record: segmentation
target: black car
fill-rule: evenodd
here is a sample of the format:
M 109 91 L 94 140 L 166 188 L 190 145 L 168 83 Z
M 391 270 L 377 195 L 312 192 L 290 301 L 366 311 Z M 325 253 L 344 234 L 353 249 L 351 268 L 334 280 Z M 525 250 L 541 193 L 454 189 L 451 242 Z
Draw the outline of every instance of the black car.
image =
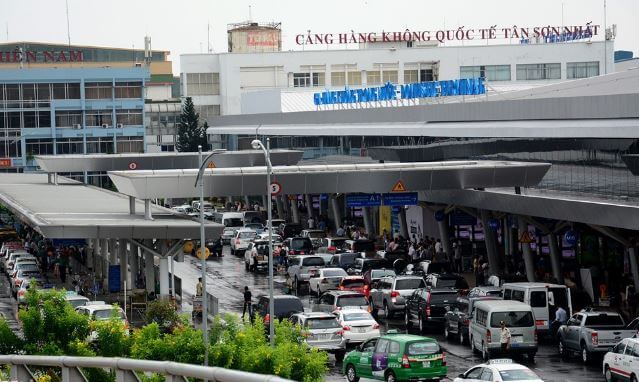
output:
M 348 275 L 362 275 L 371 269 L 384 269 L 382 268 L 393 269 L 391 264 L 387 259 L 381 258 L 356 258 L 354 263 L 347 270 Z
M 362 257 L 359 253 L 339 253 L 341 254 L 336 254 L 332 257 L 330 262 L 328 264 L 329 267 L 334 267 L 341 268 L 347 270 L 357 261 L 355 260 Z
M 290 318 L 293 314 L 305 312 L 301 301 L 298 297 L 290 295 L 276 295 L 274 298 L 274 310 L 275 318 L 279 320 Z M 253 306 L 253 314 L 257 313 L 260 317 L 264 319 L 265 323 L 269 322 L 269 296 L 263 296 L 258 299 L 258 303 Z
M 310 238 L 292 237 L 294 238 L 289 238 L 285 240 L 285 243 L 288 248 L 288 255 L 310 255 L 313 251 L 313 245 Z
M 302 225 L 298 223 L 282 223 L 279 228 L 278 233 L 284 238 L 289 238 L 297 236 L 299 236 L 303 229 Z
M 429 273 L 425 278 L 426 284 L 433 288 L 455 288 L 459 290 L 468 290 L 469 286 L 467 282 L 464 277 L 458 274 L 446 273 L 438 274 L 440 273 Z
M 405 323 L 408 328 L 415 322 L 417 322 L 421 333 L 424 332 L 427 328 L 432 327 L 443 328 L 446 314 L 456 302 L 458 294 L 457 290 L 453 288 L 443 288 L 439 289 L 423 288 L 419 288 L 413 292 L 413 294 L 406 299 L 405 316 Z

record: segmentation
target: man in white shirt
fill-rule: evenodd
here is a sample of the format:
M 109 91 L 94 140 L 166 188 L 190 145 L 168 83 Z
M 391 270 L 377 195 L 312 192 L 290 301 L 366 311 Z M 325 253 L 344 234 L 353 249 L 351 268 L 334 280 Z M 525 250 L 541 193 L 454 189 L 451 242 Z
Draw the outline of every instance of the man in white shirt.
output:
M 308 227 L 310 229 L 315 229 L 315 221 L 313 217 L 311 216 L 310 215 L 307 221 Z
M 435 244 L 435 252 L 436 254 L 440 254 L 442 251 L 442 244 L 440 240 L 438 238 Z
M 511 333 L 510 331 L 506 326 L 505 322 L 501 320 L 500 325 L 501 326 L 500 333 L 500 340 L 502 354 L 508 351 L 510 346 L 511 337 Z

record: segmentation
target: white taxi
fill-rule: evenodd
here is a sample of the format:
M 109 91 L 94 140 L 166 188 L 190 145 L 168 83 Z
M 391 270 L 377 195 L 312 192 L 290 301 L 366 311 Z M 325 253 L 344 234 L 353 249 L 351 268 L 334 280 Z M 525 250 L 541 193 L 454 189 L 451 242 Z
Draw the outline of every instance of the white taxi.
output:
M 611 382 L 615 380 L 622 380 L 636 382 L 639 375 L 639 339 L 635 338 L 626 338 L 617 343 L 610 352 L 605 353 L 602 366 L 604 376 L 607 382 Z
M 542 382 L 542 379 L 535 373 L 527 367 L 523 365 L 515 363 L 510 359 L 493 359 L 486 363 L 474 366 L 464 373 L 455 378 L 453 382 L 480 382 L 478 381 L 509 382 L 523 381 L 530 382 Z

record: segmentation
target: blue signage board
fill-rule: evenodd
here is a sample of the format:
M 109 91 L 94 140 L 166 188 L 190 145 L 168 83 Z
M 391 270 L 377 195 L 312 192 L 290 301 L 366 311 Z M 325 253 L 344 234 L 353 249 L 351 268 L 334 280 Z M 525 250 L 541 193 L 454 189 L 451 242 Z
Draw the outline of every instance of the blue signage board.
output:
M 353 89 L 345 88 L 344 90 L 334 91 L 327 90 L 319 93 L 314 93 L 314 104 L 317 106 L 321 105 L 344 104 L 371 102 L 388 101 L 402 99 L 416 99 L 423 98 L 485 94 L 486 90 L 483 78 L 469 78 L 452 80 L 423 82 L 398 85 L 388 82 L 384 86 L 358 89 Z
M 323 201 L 328 200 L 328 194 L 320 194 L 320 201 Z
M 381 206 L 381 198 L 379 194 L 347 194 L 346 197 L 346 203 L 348 207 L 362 207 Z
M 119 292 L 120 290 L 120 265 L 111 265 L 109 266 L 108 275 L 108 282 L 109 292 L 112 293 Z
M 52 239 L 52 245 L 56 247 L 72 246 L 81 247 L 86 245 L 87 244 L 86 239 Z
M 577 243 L 577 234 L 576 232 L 572 230 L 568 230 L 564 235 L 564 237 L 565 241 L 568 245 L 573 246 Z
M 446 216 L 445 212 L 442 210 L 437 210 L 434 214 L 435 220 L 439 222 L 444 221 L 444 220 Z
M 490 228 L 494 231 L 495 231 L 499 230 L 500 226 L 501 225 L 499 220 L 494 218 L 492 218 L 488 220 L 488 224 Z
M 407 193 L 388 193 L 382 195 L 382 199 L 383 205 L 388 206 L 395 206 L 418 205 L 418 196 L 417 192 L 409 192 Z
M 451 213 L 451 224 L 457 226 L 474 226 L 477 222 L 476 218 L 460 210 L 456 210 Z

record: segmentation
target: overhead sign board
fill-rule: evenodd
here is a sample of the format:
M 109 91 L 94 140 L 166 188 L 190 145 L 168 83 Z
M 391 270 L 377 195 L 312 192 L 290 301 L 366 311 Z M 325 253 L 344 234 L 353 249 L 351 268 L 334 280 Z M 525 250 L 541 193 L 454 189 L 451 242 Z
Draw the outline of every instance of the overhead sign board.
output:
M 346 203 L 348 207 L 360 207 L 381 206 L 381 196 L 378 194 L 347 194 L 346 197 Z
M 406 193 L 383 194 L 383 205 L 388 206 L 397 206 L 414 205 L 418 205 L 418 197 L 417 192 L 410 192 Z
M 374 194 L 350 194 L 346 196 L 346 202 L 348 207 L 362 207 L 387 206 L 395 206 L 418 205 L 418 196 L 416 192 L 408 192 L 410 193 Z

